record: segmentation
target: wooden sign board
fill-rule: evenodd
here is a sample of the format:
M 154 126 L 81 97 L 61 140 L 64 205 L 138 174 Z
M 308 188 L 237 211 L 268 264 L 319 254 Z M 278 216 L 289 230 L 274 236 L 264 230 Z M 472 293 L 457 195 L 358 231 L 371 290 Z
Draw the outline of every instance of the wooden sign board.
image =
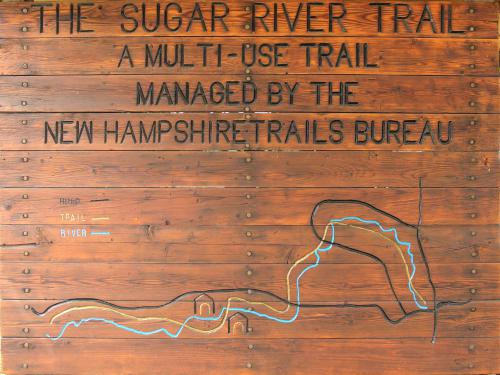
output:
M 0 225 L 1 351 L 0 372 L 7 374 L 488 374 L 500 372 L 499 156 L 498 1 L 327 2 L 215 1 L 93 1 L 0 2 Z

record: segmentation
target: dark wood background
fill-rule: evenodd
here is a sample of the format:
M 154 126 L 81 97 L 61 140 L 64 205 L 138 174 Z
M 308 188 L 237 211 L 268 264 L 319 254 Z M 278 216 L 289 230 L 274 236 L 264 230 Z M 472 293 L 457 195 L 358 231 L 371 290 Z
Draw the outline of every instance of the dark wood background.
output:
M 81 34 L 55 33 L 53 9 L 46 12 L 45 33 L 38 33 L 37 15 L 30 3 L 0 2 L 0 203 L 1 371 L 6 374 L 213 374 L 487 374 L 500 372 L 500 288 L 498 144 L 499 137 L 498 52 L 498 3 L 489 1 L 427 2 L 435 12 L 441 4 L 454 4 L 455 29 L 468 29 L 465 34 L 433 34 L 426 27 L 421 34 L 376 32 L 376 19 L 366 13 L 369 1 L 349 2 L 346 34 L 307 33 L 301 25 L 295 33 L 245 30 L 248 2 L 231 0 L 230 33 L 178 32 L 173 37 L 160 28 L 153 36 L 139 31 L 127 36 L 120 32 L 119 8 L 124 1 L 97 1 L 85 10 L 86 24 L 96 32 Z M 313 309 L 304 310 L 294 324 L 283 325 L 259 318 L 250 318 L 248 333 L 220 331 L 208 336 L 187 331 L 174 340 L 160 334 L 144 338 L 103 324 L 87 324 L 71 329 L 56 343 L 44 336 L 58 332 L 46 318 L 35 316 L 29 308 L 41 309 L 64 298 L 96 297 L 127 305 L 155 305 L 191 289 L 234 288 L 263 288 L 281 295 L 289 266 L 318 244 L 308 225 L 311 208 L 322 199 L 360 199 L 416 225 L 418 220 L 418 177 L 424 178 L 422 238 L 440 300 L 468 300 L 472 303 L 441 309 L 437 343 L 431 344 L 433 314 L 421 314 L 395 326 L 387 324 L 377 310 Z M 286 144 L 275 141 L 265 144 L 143 144 L 85 143 L 65 145 L 42 142 L 44 121 L 94 120 L 97 128 L 106 120 L 217 119 L 298 120 L 332 118 L 328 105 L 313 106 L 305 96 L 294 105 L 281 105 L 278 112 L 262 100 L 247 110 L 243 107 L 177 106 L 137 107 L 131 97 L 136 80 L 160 82 L 174 73 L 178 81 L 251 80 L 259 86 L 269 80 L 358 80 L 364 101 L 358 107 L 335 107 L 335 117 L 349 123 L 358 118 L 455 122 L 453 143 L 403 146 L 396 144 Z M 242 43 L 284 42 L 296 47 L 301 42 L 370 43 L 382 61 L 376 73 L 368 69 L 339 67 L 333 70 L 306 67 L 299 58 L 287 68 L 253 68 L 248 72 L 237 64 L 193 70 L 116 67 L 124 43 L 139 54 L 144 43 L 220 43 L 237 52 Z M 303 282 L 305 301 L 353 302 L 368 301 L 395 308 L 379 267 L 366 258 L 338 251 Z M 60 228 L 82 228 L 111 231 L 112 235 L 101 238 L 60 239 Z M 107 223 L 61 222 L 61 213 L 109 216 Z M 389 267 L 401 267 L 401 260 L 394 251 L 384 254 Z M 75 207 L 58 205 L 61 197 L 79 197 L 82 203 Z M 183 301 L 174 312 L 182 320 L 193 305 Z M 124 320 L 138 329 L 154 329 L 150 324 Z M 353 128 L 345 127 L 346 139 L 352 139 Z M 415 9 L 422 9 L 424 2 L 411 2 Z M 193 0 L 187 0 L 181 6 L 192 9 Z M 394 274 L 396 282 L 403 282 L 404 275 Z M 429 285 L 419 288 L 429 295 Z

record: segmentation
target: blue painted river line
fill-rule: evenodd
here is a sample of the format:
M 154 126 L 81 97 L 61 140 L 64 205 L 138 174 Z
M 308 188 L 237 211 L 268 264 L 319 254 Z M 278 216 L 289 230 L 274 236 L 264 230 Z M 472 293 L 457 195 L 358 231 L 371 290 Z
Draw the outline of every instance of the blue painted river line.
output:
M 213 317 L 204 317 L 196 315 L 190 315 L 174 333 L 165 328 L 161 328 L 150 331 L 144 331 L 135 329 L 106 318 L 94 317 L 84 318 L 78 321 L 70 321 L 64 324 L 58 335 L 54 337 L 47 335 L 51 340 L 60 340 L 69 326 L 80 327 L 83 323 L 96 322 L 101 322 L 110 324 L 120 329 L 136 334 L 146 336 L 163 333 L 172 338 L 177 338 L 189 322 L 193 320 L 204 321 L 219 321 L 226 311 L 226 310 L 244 313 L 256 316 L 285 324 L 293 323 L 298 317 L 300 310 L 300 280 L 305 273 L 319 265 L 321 258 L 320 253 L 329 251 L 334 245 L 326 243 L 327 247 L 319 247 L 313 252 L 316 258 L 315 262 L 304 269 L 298 276 L 296 280 L 297 300 L 297 304 L 295 313 L 290 319 L 284 319 L 256 311 L 243 308 L 231 308 L 223 307 L 218 315 Z M 367 220 L 354 216 L 349 216 L 343 218 L 330 220 L 330 224 L 332 234 L 330 242 L 334 243 L 335 235 L 334 223 L 350 220 L 358 221 L 367 224 L 375 224 L 383 233 L 393 233 L 397 243 L 406 247 L 412 266 L 412 272 L 408 282 L 408 287 L 418 308 L 424 310 L 429 308 L 419 304 L 411 282 L 416 272 L 413 253 L 411 251 L 411 243 L 399 240 L 397 229 L 393 228 L 385 229 L 378 221 L 372 220 Z

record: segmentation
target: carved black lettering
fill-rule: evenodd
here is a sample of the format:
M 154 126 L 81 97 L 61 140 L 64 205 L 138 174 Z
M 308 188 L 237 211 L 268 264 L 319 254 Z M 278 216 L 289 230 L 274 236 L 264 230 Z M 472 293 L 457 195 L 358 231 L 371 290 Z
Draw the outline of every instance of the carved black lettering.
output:
M 84 29 L 83 26 L 83 21 L 87 19 L 89 17 L 83 16 L 82 12 L 82 8 L 85 7 L 90 7 L 94 6 L 94 3 L 88 2 L 86 3 L 79 3 L 77 6 L 77 33 L 90 33 L 95 31 L 92 29 Z
M 118 64 L 118 68 L 121 67 L 122 63 L 124 59 L 128 60 L 129 64 L 130 67 L 134 67 L 134 65 L 129 49 L 128 45 L 125 45 L 122 51 L 122 52 L 119 63 Z
M 344 135 L 343 131 L 344 127 L 343 122 L 340 120 L 331 120 L 329 123 L 329 128 L 330 134 L 328 138 L 329 138 L 330 143 L 335 144 L 340 144 L 342 143 L 344 139 Z
M 392 5 L 389 3 L 369 3 L 369 6 L 373 6 L 377 7 L 377 31 L 379 32 L 383 32 L 383 7 Z
M 136 31 L 139 25 L 139 23 L 137 19 L 130 14 L 132 13 L 136 13 L 138 12 L 138 8 L 135 4 L 131 3 L 126 3 L 128 4 L 124 4 L 121 8 L 121 17 L 127 20 L 132 22 L 132 25 L 128 25 L 124 23 L 121 23 L 121 30 L 124 32 L 128 33 L 132 33 Z

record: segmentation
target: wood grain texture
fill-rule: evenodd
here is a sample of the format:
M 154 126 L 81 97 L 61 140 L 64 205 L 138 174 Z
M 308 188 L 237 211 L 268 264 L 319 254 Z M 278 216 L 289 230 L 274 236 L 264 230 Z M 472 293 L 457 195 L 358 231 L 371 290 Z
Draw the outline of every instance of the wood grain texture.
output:
M 498 79 L 491 77 L 474 77 L 475 87 L 471 87 L 469 77 L 455 76 L 424 76 L 308 75 L 291 76 L 284 80 L 272 75 L 255 75 L 250 82 L 242 75 L 220 75 L 215 79 L 209 76 L 192 74 L 188 75 L 177 75 L 172 79 L 146 75 L 69 77 L 65 76 L 33 76 L 29 77 L 5 76 L 0 77 L 0 112 L 148 112 L 171 111 L 176 112 L 219 111 L 243 112 L 246 106 L 251 111 L 315 112 L 370 112 L 435 113 L 437 108 L 441 113 L 499 113 Z M 285 95 L 280 105 L 268 105 L 267 92 L 270 82 L 286 82 L 291 86 L 298 84 L 293 105 Z M 339 91 L 340 82 L 357 82 L 359 86 L 351 86 L 349 90 L 354 93 L 348 99 L 358 105 L 340 105 L 338 96 L 333 97 L 331 105 L 328 98 L 328 82 L 332 84 L 331 91 Z M 173 98 L 173 82 L 179 82 L 184 91 L 187 82 L 190 87 L 187 105 L 181 97 L 171 102 L 163 95 L 160 99 L 161 87 L 165 81 Z M 239 82 L 224 90 L 234 90 L 233 94 L 225 94 L 222 101 L 220 95 L 214 94 L 214 99 L 210 99 L 210 86 L 216 80 L 227 88 L 228 82 Z M 246 83 L 249 88 L 253 81 L 257 91 L 254 99 L 247 90 L 247 99 L 251 104 L 244 104 L 241 86 Z M 327 82 L 321 89 L 320 102 L 315 106 L 316 86 L 309 82 Z M 142 96 L 147 97 L 147 104 L 137 105 L 137 82 L 141 83 Z M 202 82 L 207 102 L 199 95 L 193 99 L 197 82 Z M 152 82 L 155 88 L 152 96 L 147 96 Z M 214 90 L 218 92 L 222 89 L 217 85 Z M 28 82 L 28 87 L 23 87 L 23 82 Z M 74 89 L 78 81 L 78 90 Z M 457 92 L 461 95 L 449 95 Z
M 424 153 L 412 152 L 396 154 L 389 152 L 342 151 L 322 152 L 232 153 L 204 152 L 97 152 L 75 151 L 64 153 L 57 153 L 41 151 L 21 152 L 0 152 L 0 185 L 6 187 L 207 187 L 418 187 L 418 177 L 423 177 L 424 187 L 496 187 L 498 183 L 498 159 L 496 153 L 482 152 L 449 153 L 445 158 L 441 153 Z M 398 171 L 388 180 L 385 173 L 391 165 Z
M 208 337 L 226 340 L 245 336 L 255 339 L 326 339 L 414 338 L 428 338 L 432 336 L 432 313 L 416 315 L 397 325 L 391 325 L 383 321 L 380 313 L 372 309 L 359 310 L 336 308 L 338 309 L 303 308 L 294 325 L 279 324 L 259 317 L 251 317 L 250 326 L 253 331 L 243 336 L 238 329 L 228 335 L 226 327 Z M 465 306 L 452 306 L 443 308 L 439 313 L 439 333 L 438 341 L 450 337 L 475 339 L 489 337 L 498 338 L 499 323 L 496 317 L 500 312 L 499 302 L 476 301 Z M 44 338 L 46 334 L 56 335 L 65 322 L 86 316 L 81 312 L 71 312 L 58 318 L 52 326 L 47 318 L 37 317 L 29 310 L 23 308 L 27 304 L 40 310 L 44 308 L 49 301 L 26 300 L 20 301 L 2 301 L 3 338 Z M 90 324 L 67 330 L 66 338 L 94 338 L 98 335 L 102 338 L 121 338 L 136 339 L 140 337 L 105 324 Z M 160 316 L 168 316 L 173 319 L 181 320 L 193 313 L 193 302 L 185 301 L 167 309 L 127 312 L 137 317 Z M 151 331 L 161 326 L 173 327 L 165 322 L 141 322 L 106 311 L 95 310 L 92 312 L 108 319 L 115 319 L 121 323 L 134 328 Z M 179 339 L 194 339 L 206 338 L 206 335 L 185 330 Z M 381 301 L 380 304 L 389 310 L 397 311 L 391 303 Z M 216 301 L 216 311 L 220 311 L 225 302 Z M 196 325 L 209 330 L 210 325 L 200 322 Z M 151 338 L 163 338 L 162 333 L 148 337 L 145 341 Z M 130 306 L 137 304 L 129 301 L 117 302 Z M 283 309 L 279 303 L 270 303 L 273 307 Z M 155 301 L 145 301 L 145 304 L 155 304 Z M 245 306 L 236 301 L 233 306 Z M 85 306 L 81 302 L 71 306 Z M 62 312 L 65 308 L 60 308 L 55 312 Z M 29 328 L 29 332 L 24 332 L 22 328 Z
M 88 296 L 91 291 L 92 297 L 110 300 L 148 300 L 167 301 L 185 292 L 232 288 L 252 288 L 270 291 L 281 296 L 286 296 L 286 276 L 291 265 L 269 265 L 265 264 L 245 265 L 209 265 L 179 264 L 175 265 L 153 264 L 93 264 L 43 263 L 31 265 L 29 275 L 22 272 L 27 266 L 23 263 L 3 263 L 0 279 L 4 299 L 62 299 Z M 301 302 L 360 301 L 390 301 L 395 299 L 391 293 L 383 267 L 379 264 L 325 264 L 320 265 L 301 280 Z M 466 301 L 470 298 L 477 300 L 500 299 L 500 287 L 498 278 L 499 264 L 436 264 L 432 266 L 432 275 L 438 291 L 440 299 Z M 412 299 L 407 287 L 408 280 L 402 264 L 387 265 L 395 287 L 401 298 Z M 427 300 L 433 300 L 430 296 L 431 290 L 425 275 L 425 267 L 418 267 L 413 283 Z M 325 255 L 324 259 L 335 256 L 333 252 Z M 470 272 L 472 268 L 478 269 L 477 275 Z M 476 288 L 475 294 L 470 292 L 470 288 Z M 23 290 L 30 287 L 29 294 Z M 250 277 L 247 273 L 250 268 L 252 272 Z M 411 301 L 407 306 L 415 306 Z M 257 296 L 258 300 L 266 296 Z
M 474 374 L 498 372 L 500 365 L 498 359 L 498 338 L 485 339 L 441 339 L 433 346 L 427 338 L 416 339 L 366 340 L 260 340 L 247 338 L 231 340 L 186 340 L 182 341 L 127 339 L 118 340 L 100 339 L 64 339 L 55 343 L 42 339 L 3 339 L 3 345 L 6 355 L 5 370 L 22 374 L 42 373 L 63 374 L 66 367 L 82 374 L 93 374 L 100 371 L 127 373 L 131 367 L 137 370 L 137 374 L 183 374 L 200 371 L 207 374 L 219 374 L 223 371 L 233 374 L 251 374 L 256 372 L 264 374 L 304 374 L 314 369 L 319 373 L 329 373 L 334 363 L 336 374 L 370 374 L 374 373 L 400 374 L 402 369 L 408 374 L 418 374 L 430 372 L 437 374 Z M 27 350 L 22 348 L 23 342 L 28 342 L 33 347 Z M 93 360 L 82 361 L 82 353 Z M 254 344 L 255 350 L 248 350 L 248 344 Z M 314 347 L 314 356 L 308 356 L 310 349 Z M 475 348 L 472 352 L 467 348 L 473 343 Z M 22 368 L 23 363 L 29 364 L 27 369 Z M 247 363 L 251 363 L 251 368 L 247 368 Z
M 0 244 L 0 258 L 4 262 L 67 262 L 145 263 L 186 264 L 225 263 L 248 264 L 270 263 L 291 264 L 300 258 L 317 240 L 312 233 L 310 227 L 300 226 L 250 226 L 212 227 L 208 226 L 183 228 L 115 226 L 108 228 L 112 234 L 107 239 L 65 240 L 60 238 L 57 228 L 46 226 L 0 226 L 0 234 L 5 244 Z M 426 254 L 432 264 L 452 262 L 459 263 L 500 263 L 500 252 L 498 252 L 499 236 L 497 225 L 481 226 L 448 226 L 434 225 L 421 227 L 422 239 Z M 360 247 L 367 247 L 379 254 L 384 254 L 384 260 L 389 263 L 402 263 L 401 258 L 395 249 L 386 243 L 381 243 L 370 238 L 369 246 L 359 238 Z M 371 263 L 370 259 L 345 252 L 337 252 L 335 257 L 324 259 L 324 263 Z M 418 258 L 414 261 L 419 264 L 422 260 Z M 251 237 L 247 237 L 247 232 L 252 233 Z M 23 232 L 27 232 L 28 236 L 23 236 Z
M 392 21 L 408 9 L 404 4 L 382 6 L 383 31 L 377 32 L 377 8 L 367 0 L 344 2 L 348 14 L 328 31 L 328 3 L 275 2 L 280 12 L 274 32 L 250 22 L 252 7 L 274 6 L 274 2 L 228 0 L 227 31 L 216 21 L 212 31 L 211 5 L 221 10 L 222 3 L 199 2 L 208 30 L 202 30 L 198 21 L 187 28 L 196 0 L 183 0 L 180 30 L 145 31 L 139 21 L 138 30 L 128 33 L 134 6 L 129 4 L 121 17 L 122 0 L 95 0 L 81 9 L 83 28 L 93 32 L 76 33 L 78 8 L 73 8 L 73 24 L 68 1 L 44 9 L 43 34 L 38 28 L 39 2 L 0 2 L 0 372 L 11 375 L 38 374 L 261 374 L 268 375 L 500 374 L 500 259 L 499 170 L 498 1 L 412 1 L 407 25 L 400 21 L 396 33 Z M 227 308 L 228 299 L 248 317 L 247 333 L 241 316 L 211 335 L 184 330 L 176 341 L 161 333 L 142 337 L 101 321 L 69 326 L 61 340 L 50 341 L 67 322 L 98 316 L 138 330 L 177 329 L 175 322 L 140 320 L 108 310 L 76 309 L 49 320 L 69 307 L 81 308 L 90 301 L 67 302 L 40 316 L 33 314 L 67 298 L 95 297 L 134 307 L 158 305 L 187 292 L 177 303 L 128 311 L 140 318 L 155 316 L 183 321 L 194 313 L 206 317 Z M 418 302 L 434 307 L 431 273 L 437 302 L 452 300 L 468 303 L 415 314 L 398 325 L 392 325 L 373 307 L 302 307 L 294 324 L 280 324 L 257 314 L 285 308 L 282 298 L 298 302 L 298 285 L 301 303 L 379 304 L 393 320 L 419 308 Z M 386 264 L 394 290 L 378 260 L 337 246 L 314 253 L 321 241 L 308 225 L 314 204 L 326 199 L 363 201 L 394 215 L 410 225 L 356 202 L 322 204 L 315 215 L 315 227 L 321 234 L 331 218 L 357 216 L 377 220 L 385 230 L 373 232 L 373 224 L 335 225 L 334 242 L 369 253 Z M 303 43 L 332 44 L 334 61 L 344 42 L 352 56 L 356 43 L 368 44 L 368 61 L 379 67 L 351 67 L 345 58 L 338 66 L 318 66 L 318 52 L 313 46 L 310 67 L 305 60 Z M 219 104 L 216 95 L 171 103 L 164 95 L 158 99 L 161 84 L 189 83 L 191 95 L 199 82 L 207 93 L 213 81 L 230 82 L 226 93 L 235 90 Z M 255 45 L 289 43 L 280 60 L 287 66 L 242 65 L 242 55 Z M 183 45 L 187 65 L 145 67 L 145 47 Z M 321 100 L 316 101 L 314 82 L 331 82 L 336 92 L 341 82 L 350 82 L 349 106 L 321 87 Z M 275 83 L 299 84 L 293 102 L 285 95 L 280 103 L 272 103 L 265 93 Z M 389 131 L 382 141 L 359 142 L 356 124 L 372 121 L 378 138 L 383 122 Z M 140 141 L 141 122 L 144 129 L 160 124 L 171 126 L 159 139 Z M 212 50 L 204 67 L 199 43 L 223 44 L 220 67 Z M 193 299 L 206 290 L 214 299 L 214 312 L 196 308 Z M 202 122 L 229 127 L 202 140 L 198 131 Z M 64 136 L 44 139 L 45 123 L 53 127 L 66 120 Z M 137 103 L 137 83 L 145 91 L 154 82 L 153 103 Z M 259 88 L 256 100 L 245 102 L 238 89 L 240 84 Z M 416 25 L 425 8 L 438 25 L 435 33 L 427 21 L 417 34 Z M 145 27 L 152 26 L 156 1 L 145 0 Z M 93 139 L 75 139 L 82 123 L 92 124 Z M 438 134 L 438 122 L 446 127 L 450 121 L 453 130 L 450 143 Z M 213 329 L 218 322 L 193 319 L 192 326 L 202 330 Z M 119 61 L 125 44 L 133 56 L 134 66 Z M 104 142 L 105 124 L 113 129 L 116 121 L 119 135 Z M 447 33 L 450 5 L 453 13 L 452 27 L 465 33 Z M 388 228 L 411 247 L 403 251 Z M 343 142 L 330 124 L 342 125 Z M 427 123 L 432 134 L 418 142 Z M 280 316 L 294 319 L 294 307 Z M 291 290 L 288 295 L 287 276 L 291 267 Z M 297 10 L 296 29 L 288 30 Z M 307 8 L 310 27 L 324 30 L 307 31 Z M 412 124 L 408 135 L 401 124 Z M 288 22 L 282 10 L 290 10 Z
M 253 34 L 274 36 L 283 35 L 322 35 L 371 36 L 380 35 L 406 37 L 418 35 L 424 37 L 449 37 L 464 38 L 468 37 L 487 38 L 497 38 L 498 6 L 495 2 L 484 1 L 474 2 L 472 6 L 467 3 L 448 1 L 411 2 L 415 16 L 409 19 L 408 23 L 413 32 L 409 33 L 401 24 L 399 33 L 395 33 L 390 22 L 385 23 L 386 27 L 381 33 L 377 31 L 377 9 L 368 5 L 370 1 L 366 0 L 348 3 L 348 12 L 342 20 L 347 32 L 343 32 L 338 24 L 334 23 L 332 32 L 328 33 L 328 4 L 312 8 L 312 15 L 317 17 L 312 23 L 313 28 L 324 28 L 323 32 L 306 32 L 306 6 L 303 7 L 294 33 L 289 31 L 284 14 L 280 12 L 278 20 L 278 30 L 266 32 L 263 26 L 259 24 L 255 31 L 245 29 L 244 25 L 250 20 L 250 12 L 244 8 L 253 5 L 251 1 L 230 0 L 225 2 L 231 10 L 225 20 L 228 27 L 226 32 L 219 23 L 213 33 L 208 22 L 207 31 L 203 31 L 199 22 L 193 23 L 191 29 L 187 30 L 189 16 L 192 12 L 195 0 L 182 1 L 182 12 L 171 11 L 173 16 L 182 16 L 182 25 L 176 32 L 168 31 L 162 26 L 156 32 L 150 33 L 143 31 L 141 27 L 132 35 L 181 36 L 248 36 Z M 82 15 L 86 17 L 83 29 L 93 29 L 94 33 L 69 33 L 69 19 L 62 23 L 60 34 L 55 33 L 55 8 L 45 10 L 46 23 L 43 36 L 48 37 L 59 37 L 120 36 L 124 34 L 120 27 L 122 21 L 127 21 L 125 26 L 129 29 L 133 22 L 125 20 L 119 15 L 123 1 L 115 0 L 100 0 L 91 2 L 95 5 L 83 7 Z M 0 31 L 3 37 L 17 37 L 30 38 L 39 36 L 39 11 L 32 11 L 30 6 L 20 2 L 9 2 L 0 6 L 1 26 Z M 435 20 L 439 22 L 439 8 L 441 4 L 453 4 L 453 28 L 457 30 L 468 30 L 463 34 L 442 34 L 433 32 L 428 22 L 422 28 L 420 34 L 415 34 L 416 27 L 425 4 L 428 4 Z M 148 23 L 155 19 L 156 1 L 146 0 L 146 6 Z M 209 17 L 211 2 L 200 4 L 204 17 Z M 289 2 L 287 6 L 292 13 L 289 17 L 294 17 L 299 3 Z M 384 8 L 383 13 L 384 20 L 391 17 L 394 11 L 392 8 Z M 273 2 L 267 0 L 262 2 L 272 7 Z M 64 13 L 67 18 L 68 6 L 63 7 Z M 336 16 L 342 11 L 337 7 L 334 12 Z M 28 27 L 28 31 L 22 31 L 21 24 Z M 477 27 L 474 31 L 468 31 L 470 25 Z M 31 10 L 25 14 L 21 13 L 23 8 Z M 272 28 L 272 20 L 268 20 L 267 24 Z M 474 13 L 469 12 L 470 7 L 474 7 Z M 223 11 L 218 8 L 218 15 Z
M 172 114 L 168 113 L 157 114 L 115 113 L 111 114 L 87 113 L 61 114 L 0 114 L 0 149 L 5 150 L 38 150 L 43 151 L 56 150 L 60 151 L 69 150 L 213 150 L 368 150 L 437 151 L 496 151 L 499 131 L 498 124 L 498 115 L 404 114 L 346 114 L 274 113 L 270 114 L 254 113 L 248 114 L 249 120 L 244 114 L 208 113 Z M 190 138 L 172 131 L 155 141 L 141 143 L 140 132 L 141 120 L 147 132 L 161 121 L 168 121 L 174 128 L 176 123 L 191 120 L 195 123 L 194 129 L 201 129 L 201 122 L 205 121 L 206 135 L 203 140 L 199 134 Z M 235 140 L 232 136 L 232 132 L 226 132 L 227 139 L 221 134 L 219 140 L 215 137 L 209 143 L 208 132 L 208 120 L 215 124 L 218 119 L 228 122 L 240 121 L 237 129 L 241 132 Z M 404 144 L 401 125 L 397 138 L 384 132 L 382 123 L 389 120 L 396 121 L 414 120 L 415 124 L 408 127 L 412 132 L 409 141 L 418 141 L 414 144 Z M 372 135 L 366 143 L 356 143 L 356 121 L 374 122 L 375 136 L 377 140 L 386 138 L 383 142 L 374 142 Z M 68 131 L 63 140 L 73 143 L 61 143 L 58 136 L 56 144 L 49 132 L 45 141 L 45 123 L 55 132 L 57 121 L 74 121 L 65 126 Z M 333 143 L 328 139 L 332 135 L 329 124 L 335 120 L 342 121 L 344 137 L 341 143 Z M 77 126 L 83 126 L 84 121 L 88 127 L 92 123 L 93 131 L 92 144 L 84 134 L 77 143 Z M 452 122 L 452 136 L 449 143 L 439 143 L 438 124 L 441 120 L 442 126 L 442 140 L 448 140 L 447 123 Z M 312 136 L 307 141 L 305 135 L 308 125 L 311 132 L 313 120 L 318 121 L 316 142 Z M 432 137 L 424 137 L 422 143 L 418 143 L 427 121 L 431 125 Z M 119 133 L 118 141 L 112 133 L 105 142 L 105 129 L 114 131 L 116 122 Z M 287 138 L 293 122 L 296 126 L 300 139 L 292 135 Z M 133 126 L 135 139 L 131 135 L 124 136 L 128 122 Z M 273 120 L 281 121 L 281 129 L 277 136 L 271 131 L 278 129 L 278 124 L 269 122 Z M 364 128 L 359 124 L 359 131 Z M 359 140 L 365 139 L 360 135 Z
M 268 188 L 250 189 L 228 188 L 224 189 L 210 188 L 197 189 L 191 188 L 162 189 L 158 188 L 117 189 L 89 188 L 53 189 L 41 188 L 31 189 L 5 188 L 0 191 L 0 222 L 9 224 L 38 225 L 144 225 L 160 226 L 167 225 L 241 225 L 308 225 L 313 208 L 319 202 L 327 199 L 364 201 L 409 223 L 416 225 L 418 221 L 418 190 L 413 188 L 389 189 L 358 189 L 340 188 L 318 189 Z M 424 189 L 422 206 L 423 210 L 422 225 L 478 225 L 499 224 L 499 208 L 490 204 L 500 195 L 497 188 L 458 188 L 453 190 L 441 189 Z M 317 224 L 326 223 L 331 219 L 345 216 L 342 207 L 332 207 L 317 216 Z M 65 199 L 78 199 L 78 205 L 65 204 Z M 364 212 L 359 208 L 360 214 Z
M 495 76 L 498 63 L 497 44 L 495 40 L 472 39 L 393 38 L 344 38 L 340 36 L 323 38 L 309 37 L 277 37 L 272 39 L 257 37 L 231 38 L 225 37 L 212 38 L 170 37 L 152 39 L 145 37 L 92 38 L 58 39 L 51 38 L 21 39 L 0 39 L 0 74 L 5 75 L 42 75 L 129 74 L 184 74 L 192 72 L 198 74 L 243 74 L 248 66 L 251 74 L 373 74 L 472 75 L 486 75 Z M 367 57 L 369 64 L 379 65 L 373 68 L 356 67 L 356 43 L 367 46 Z M 203 65 L 203 51 L 199 43 L 222 45 L 222 61 L 218 64 L 216 47 L 212 47 Z M 330 63 L 325 59 L 318 60 L 318 43 L 331 45 L 333 49 L 329 57 Z M 281 56 L 278 63 L 285 66 L 275 66 L 268 54 L 274 44 L 288 44 L 278 47 Z M 167 47 L 166 51 L 173 66 L 166 65 L 161 58 L 153 64 L 159 48 Z M 346 58 L 336 62 L 343 43 L 348 49 L 350 63 Z M 317 45 L 310 48 L 311 60 L 309 65 L 306 61 L 306 49 L 304 43 Z M 253 64 L 254 47 L 258 52 L 261 47 L 264 54 Z M 120 62 L 124 48 L 128 48 L 132 60 L 125 59 Z M 478 52 L 470 51 L 470 44 L 477 46 Z M 78 56 L 79 64 L 74 63 L 73 56 Z M 22 65 L 29 61 L 28 68 Z M 160 56 L 166 59 L 164 51 Z M 146 58 L 149 50 L 151 58 Z M 322 52 L 329 47 L 323 46 Z M 246 64 L 241 60 L 244 55 Z M 182 56 L 180 50 L 182 44 Z

